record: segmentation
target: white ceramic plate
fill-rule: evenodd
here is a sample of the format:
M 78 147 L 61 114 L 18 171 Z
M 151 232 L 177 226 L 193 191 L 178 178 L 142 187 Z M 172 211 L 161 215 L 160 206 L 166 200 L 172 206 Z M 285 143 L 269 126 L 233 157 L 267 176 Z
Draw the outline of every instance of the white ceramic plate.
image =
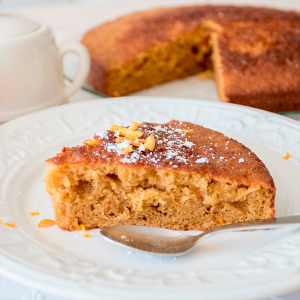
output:
M 66 105 L 37 112 L 12 121 L 0 126 L 0 219 L 17 224 L 12 228 L 0 224 L 0 248 L 2 272 L 15 280 L 42 290 L 75 299 L 190 299 L 221 300 L 256 299 L 290 292 L 299 288 L 300 276 L 300 229 L 284 229 L 226 234 L 206 240 L 190 253 L 177 259 L 153 256 L 133 252 L 109 243 L 102 238 L 98 230 L 91 230 L 91 239 L 84 239 L 82 231 L 71 232 L 62 231 L 56 226 L 40 229 L 36 226 L 41 219 L 54 217 L 50 201 L 44 187 L 43 174 L 46 167 L 45 160 L 59 152 L 63 146 L 74 146 L 93 136 L 95 132 L 109 128 L 112 124 L 127 125 L 134 121 L 166 122 L 173 118 L 193 122 L 220 131 L 250 147 L 265 163 L 272 175 L 278 189 L 276 199 L 277 216 L 300 215 L 300 124 L 287 118 L 266 112 L 236 105 L 184 99 L 135 97 L 128 97 L 111 100 L 99 100 Z M 28 213 L 38 210 L 40 215 L 32 217 Z M 288 152 L 291 156 L 289 160 L 282 158 Z

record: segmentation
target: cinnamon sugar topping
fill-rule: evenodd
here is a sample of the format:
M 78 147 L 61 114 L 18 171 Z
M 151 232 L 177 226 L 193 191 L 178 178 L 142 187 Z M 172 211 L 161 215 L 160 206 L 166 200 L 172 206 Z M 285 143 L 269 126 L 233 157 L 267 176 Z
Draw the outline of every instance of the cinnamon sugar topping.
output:
M 238 174 L 244 178 L 249 178 L 252 168 L 256 164 L 260 164 L 258 158 L 247 149 L 236 152 L 237 142 L 221 134 L 191 123 L 176 121 L 172 121 L 164 124 L 148 123 L 140 123 L 138 127 L 138 131 L 133 131 L 128 128 L 115 125 L 110 130 L 98 132 L 94 135 L 94 140 L 100 143 L 92 147 L 80 146 L 68 148 L 64 148 L 61 153 L 47 161 L 55 164 L 72 163 L 97 163 L 116 164 L 120 163 L 131 164 L 142 166 L 150 166 L 159 169 L 163 168 L 193 171 L 203 173 L 215 173 L 221 176 L 228 176 L 228 173 Z M 183 131 L 193 131 L 192 135 Z M 132 137 L 137 133 L 140 137 Z M 138 126 L 134 125 L 130 128 L 135 128 Z
M 204 160 L 196 161 L 199 157 L 193 155 L 195 144 L 187 138 L 187 133 L 193 133 L 194 131 L 189 128 L 184 130 L 170 124 L 164 124 L 160 125 L 156 124 L 144 123 L 140 124 L 133 122 L 131 126 L 127 128 L 115 125 L 112 126 L 110 132 L 108 132 L 108 140 L 104 147 L 109 153 L 116 152 L 118 156 L 122 156 L 120 161 L 124 163 L 136 163 L 147 162 L 156 166 L 159 167 L 167 161 L 169 166 L 176 168 L 183 164 L 188 165 L 192 160 L 194 163 L 203 162 L 208 163 L 208 158 L 201 158 Z M 142 138 L 132 137 L 137 132 L 141 135 Z M 131 131 L 130 128 L 134 129 L 140 126 L 140 131 Z M 113 133 L 116 138 L 113 139 L 115 143 L 110 140 Z M 124 135 L 121 137 L 118 135 Z

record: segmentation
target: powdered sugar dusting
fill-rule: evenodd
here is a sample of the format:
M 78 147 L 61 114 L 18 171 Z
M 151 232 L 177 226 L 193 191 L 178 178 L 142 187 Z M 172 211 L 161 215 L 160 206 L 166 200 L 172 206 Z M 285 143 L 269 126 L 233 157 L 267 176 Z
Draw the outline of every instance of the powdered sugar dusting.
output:
M 196 163 L 209 163 L 209 161 L 206 157 L 202 157 L 198 159 L 197 158 Z
M 116 145 L 119 150 L 125 149 L 126 148 L 130 146 L 130 141 L 126 140 L 123 142 L 119 143 Z
M 155 139 L 155 147 L 154 151 L 146 150 L 143 144 L 137 147 L 133 146 L 133 152 L 129 153 L 122 153 L 121 150 L 130 146 L 130 141 L 126 140 L 120 143 L 112 142 L 120 135 L 109 131 L 108 130 L 109 141 L 104 145 L 108 152 L 115 152 L 120 158 L 120 162 L 132 164 L 139 162 L 145 162 L 153 164 L 157 167 L 162 167 L 165 161 L 169 159 L 169 165 L 172 165 L 173 168 L 177 168 L 183 164 L 187 165 L 195 162 L 196 158 L 192 155 L 195 150 L 195 144 L 189 139 L 191 135 L 184 132 L 182 128 L 177 128 L 169 124 L 165 124 L 153 126 L 152 124 L 147 123 L 142 125 L 139 129 L 144 134 L 140 138 L 145 140 L 148 136 L 153 135 Z M 101 133 L 96 135 L 100 137 L 105 136 Z M 138 139 L 134 142 L 138 143 Z
M 146 150 L 143 144 L 139 146 L 139 151 L 142 152 L 140 151 L 145 151 Z
M 102 131 L 100 131 L 95 134 L 95 136 L 97 136 L 101 138 L 102 139 L 108 139 L 108 131 L 106 130 Z
M 156 168 L 183 169 L 187 169 L 202 170 L 206 172 L 210 169 L 227 170 L 227 172 L 232 172 L 232 170 L 242 170 L 242 165 L 239 163 L 248 163 L 248 155 L 252 156 L 252 152 L 244 152 L 235 147 L 235 142 L 222 135 L 216 135 L 212 138 L 212 132 L 199 130 L 190 123 L 179 122 L 174 124 L 160 124 L 144 123 L 137 129 L 144 134 L 134 140 L 135 145 L 128 140 L 118 143 L 115 138 L 123 136 L 119 132 L 105 131 L 99 132 L 94 136 L 95 140 L 101 139 L 101 143 L 90 150 L 92 155 L 91 161 L 103 160 L 108 163 L 114 163 L 118 162 L 128 164 L 150 165 Z M 147 139 L 151 134 L 155 140 L 155 146 L 153 151 L 146 149 L 144 145 L 141 141 Z M 132 152 L 123 153 L 121 149 L 132 148 Z

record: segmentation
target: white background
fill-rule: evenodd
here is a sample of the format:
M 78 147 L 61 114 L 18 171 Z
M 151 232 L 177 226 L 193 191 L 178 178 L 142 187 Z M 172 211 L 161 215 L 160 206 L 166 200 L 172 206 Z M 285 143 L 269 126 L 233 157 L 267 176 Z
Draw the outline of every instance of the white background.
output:
M 73 33 L 77 31 L 75 19 L 70 15 L 55 15 L 55 8 L 60 7 L 61 12 L 63 8 L 67 12 L 71 7 L 74 14 L 77 6 L 80 11 L 80 6 L 84 4 L 88 4 L 109 2 L 111 4 L 118 2 L 125 2 L 129 0 L 3 0 L 1 3 L 1 11 L 18 12 L 33 15 L 40 19 L 44 19 L 49 22 L 52 27 L 55 36 L 58 43 Z M 69 300 L 68 298 L 64 298 L 35 290 L 34 287 L 27 287 L 17 283 L 1 275 L 0 280 L 0 300 L 13 300 L 17 299 L 26 300 Z M 291 6 L 300 10 L 300 0 L 280 1 L 276 0 L 266 1 L 260 1 L 252 0 L 253 4 L 260 5 L 264 4 L 271 5 L 280 5 L 283 3 L 289 2 Z M 97 98 L 96 96 L 83 91 L 79 91 L 71 98 L 71 102 L 83 101 Z M 267 300 L 296 300 L 300 299 L 300 291 L 296 291 L 296 292 L 278 297 L 274 297 Z M 158 3 L 160 1 L 152 0 Z M 179 2 L 175 0 L 174 3 Z M 1 266 L 1 259 L 0 261 L 0 268 Z

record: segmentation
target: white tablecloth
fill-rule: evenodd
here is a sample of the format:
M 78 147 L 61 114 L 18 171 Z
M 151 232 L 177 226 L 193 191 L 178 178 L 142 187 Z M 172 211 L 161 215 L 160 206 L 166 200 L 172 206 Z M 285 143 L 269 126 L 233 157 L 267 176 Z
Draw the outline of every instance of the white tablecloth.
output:
M 105 11 L 108 21 L 118 14 L 118 8 L 117 1 L 128 2 L 128 11 L 131 11 L 135 1 L 121 0 L 31 0 L 4 0 L 2 8 L 2 11 L 13 12 L 17 12 L 33 16 L 40 19 L 46 20 L 51 26 L 58 44 L 73 35 L 75 36 L 82 31 L 82 23 L 87 28 L 95 26 L 100 9 L 95 9 L 99 3 L 106 3 L 107 10 Z M 33 287 L 28 287 L 13 281 L 3 276 L 0 276 L 0 300 L 13 300 L 17 299 L 24 300 L 70 300 L 72 299 L 57 296 L 37 290 Z M 81 90 L 71 97 L 70 102 L 76 102 L 89 100 L 99 98 L 95 95 Z M 263 300 L 300 300 L 300 290 L 292 293 Z M 300 0 L 290 0 L 292 6 L 300 10 Z M 281 6 L 282 0 L 271 0 L 270 4 Z M 263 1 L 257 0 L 251 0 L 252 5 L 261 5 Z M 174 0 L 174 4 L 179 4 L 185 2 L 178 0 Z M 159 0 L 152 0 L 155 2 L 159 5 Z M 188 2 L 198 2 L 196 0 Z M 227 2 L 221 0 L 217 2 Z M 38 4 L 40 6 L 34 6 Z M 300 256 L 300 248 L 299 253 Z

